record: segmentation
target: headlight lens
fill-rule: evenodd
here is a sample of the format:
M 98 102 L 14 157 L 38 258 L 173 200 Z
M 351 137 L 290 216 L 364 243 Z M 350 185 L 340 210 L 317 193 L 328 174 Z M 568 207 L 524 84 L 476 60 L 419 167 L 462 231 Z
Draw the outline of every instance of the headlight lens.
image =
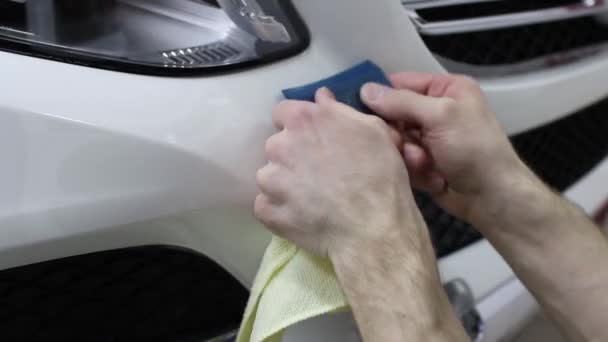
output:
M 274 60 L 297 53 L 307 46 L 309 38 L 306 29 L 289 0 L 41 0 L 0 0 L 0 49 L 73 63 L 137 73 L 169 75 L 191 75 L 233 67 Z

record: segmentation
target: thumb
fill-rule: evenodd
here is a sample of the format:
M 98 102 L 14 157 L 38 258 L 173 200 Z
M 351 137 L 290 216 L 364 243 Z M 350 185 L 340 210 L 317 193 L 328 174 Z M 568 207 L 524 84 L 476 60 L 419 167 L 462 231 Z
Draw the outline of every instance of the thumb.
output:
M 437 98 L 430 97 L 416 93 L 406 89 L 396 89 L 375 83 L 368 83 L 362 87 L 360 96 L 364 103 L 371 109 L 386 120 L 412 122 L 417 125 L 422 127 L 426 127 L 432 124 L 439 111 L 439 102 Z

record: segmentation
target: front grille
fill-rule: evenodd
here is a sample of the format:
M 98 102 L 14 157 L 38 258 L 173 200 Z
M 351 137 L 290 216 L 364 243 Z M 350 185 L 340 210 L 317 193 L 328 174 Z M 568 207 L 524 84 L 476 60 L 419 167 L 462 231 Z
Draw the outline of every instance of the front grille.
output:
M 608 26 L 599 22 L 592 17 L 584 17 L 575 19 L 530 25 L 483 31 L 442 35 L 421 35 L 424 41 L 429 49 L 435 54 L 453 61 L 471 65 L 486 66 L 517 64 L 538 58 L 594 46 L 608 42 Z
M 550 186 L 560 192 L 566 190 L 583 177 L 603 160 L 608 154 L 608 98 L 579 112 L 538 128 L 513 136 L 511 140 L 520 157 Z M 451 216 L 437 206 L 428 196 L 418 193 L 416 199 L 430 230 L 437 254 L 442 257 L 478 241 L 481 237 L 472 226 Z
M 439 21 L 458 20 L 471 18 L 495 16 L 520 12 L 525 12 L 550 8 L 558 6 L 565 6 L 575 4 L 576 0 L 505 0 L 499 1 L 495 0 L 494 1 L 463 3 L 452 5 L 436 6 L 425 8 L 418 10 L 418 14 L 426 21 Z
M 224 270 L 206 257 L 186 250 L 163 247 L 142 247 L 103 252 L 61 259 L 0 271 L 0 341 L 128 342 L 141 341 L 201 342 L 213 337 L 224 334 L 237 328 L 249 293 Z

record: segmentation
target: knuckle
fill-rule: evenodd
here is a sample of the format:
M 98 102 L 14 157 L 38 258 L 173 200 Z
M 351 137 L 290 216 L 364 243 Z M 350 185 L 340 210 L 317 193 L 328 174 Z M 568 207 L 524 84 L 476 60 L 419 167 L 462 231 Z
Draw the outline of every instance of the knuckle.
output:
M 319 110 L 318 111 L 319 114 L 333 114 L 338 112 L 343 111 L 344 104 L 336 101 L 327 101 L 323 103 L 320 103 L 318 106 Z
M 269 229 L 273 232 L 279 235 L 283 235 L 282 233 L 287 227 L 287 222 L 281 218 L 282 213 L 280 208 L 275 207 L 268 201 L 264 195 L 258 195 L 255 202 L 254 207 L 254 216 L 263 224 Z
M 386 128 L 386 124 L 383 119 L 377 116 L 373 115 L 368 115 L 366 118 L 368 125 L 375 129 L 380 129 L 384 131 Z
M 270 163 L 258 170 L 256 174 L 256 181 L 260 187 L 265 188 L 269 185 L 273 184 L 280 183 L 281 175 L 279 171 L 279 167 L 274 163 Z
M 308 107 L 304 106 L 295 111 L 293 115 L 294 117 L 295 118 L 299 120 L 307 120 L 312 118 L 312 112 Z
M 282 118 L 286 127 L 291 128 L 297 128 L 310 121 L 312 118 L 316 105 L 312 103 L 303 101 L 284 101 L 275 108 L 276 115 Z
M 265 199 L 264 195 L 258 195 L 255 201 L 254 206 L 254 213 L 255 217 L 263 223 L 269 222 L 269 219 L 272 215 L 272 208 L 268 201 Z
M 480 92 L 481 88 L 478 82 L 473 78 L 469 76 L 465 75 L 457 75 L 456 78 L 457 83 L 462 87 L 470 91 L 476 92 Z
M 375 132 L 380 134 L 388 138 L 391 138 L 390 129 L 389 127 L 384 120 L 377 116 L 373 115 L 369 115 L 366 119 L 367 123 Z
M 294 127 L 301 127 L 305 126 L 311 122 L 313 118 L 313 110 L 308 106 L 303 105 L 293 111 L 290 115 L 290 121 Z
M 443 97 L 438 100 L 437 107 L 437 114 L 440 118 L 444 118 L 453 114 L 456 113 L 457 109 L 457 101 L 451 98 Z
M 262 187 L 267 184 L 268 180 L 267 174 L 266 167 L 259 169 L 256 174 L 256 181 L 258 185 Z
M 312 116 L 314 106 L 315 105 L 309 102 L 290 100 L 284 100 L 275 106 L 273 113 L 273 119 L 276 121 L 281 121 L 286 127 L 290 127 L 292 128 L 307 122 Z
M 281 152 L 283 148 L 282 144 L 279 140 L 278 135 L 274 135 L 268 139 L 267 140 L 265 144 L 265 151 L 266 157 L 270 160 L 276 160 L 280 159 L 282 154 Z
M 444 96 L 445 93 L 450 84 L 454 81 L 452 78 L 448 77 L 437 77 L 433 79 L 433 81 L 428 89 L 427 94 L 428 95 L 432 97 L 440 97 Z
M 298 105 L 298 101 L 290 100 L 283 100 L 276 105 L 273 112 L 276 114 L 284 112 L 288 112 Z
M 278 121 L 279 121 L 282 115 L 282 113 L 286 112 L 288 107 L 289 108 L 292 104 L 290 103 L 293 102 L 288 100 L 284 100 L 275 105 L 272 112 L 272 114 L 273 120 Z

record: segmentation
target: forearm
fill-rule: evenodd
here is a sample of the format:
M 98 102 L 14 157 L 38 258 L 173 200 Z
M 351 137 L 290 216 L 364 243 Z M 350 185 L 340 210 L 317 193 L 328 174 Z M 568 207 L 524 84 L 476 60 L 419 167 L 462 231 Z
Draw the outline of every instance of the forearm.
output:
M 546 312 L 562 329 L 569 338 L 577 341 L 608 340 L 608 329 L 605 324 L 604 314 L 608 312 L 608 298 L 605 294 L 608 289 L 608 244 L 601 232 L 587 217 L 581 210 L 551 191 L 527 170 L 518 176 L 512 177 L 512 182 L 504 189 L 496 189 L 498 194 L 491 200 L 484 200 L 483 207 L 479 206 L 472 215 L 471 222 L 478 227 L 507 261 L 544 308 Z
M 440 283 L 435 260 L 430 241 L 417 242 L 410 239 L 417 234 L 406 236 L 399 234 L 381 241 L 369 241 L 356 245 L 351 245 L 332 257 L 336 272 L 351 306 L 364 341 L 369 342 L 386 341 L 469 341 L 464 330 L 456 318 L 445 293 Z M 421 236 L 428 238 L 427 232 L 421 232 Z

